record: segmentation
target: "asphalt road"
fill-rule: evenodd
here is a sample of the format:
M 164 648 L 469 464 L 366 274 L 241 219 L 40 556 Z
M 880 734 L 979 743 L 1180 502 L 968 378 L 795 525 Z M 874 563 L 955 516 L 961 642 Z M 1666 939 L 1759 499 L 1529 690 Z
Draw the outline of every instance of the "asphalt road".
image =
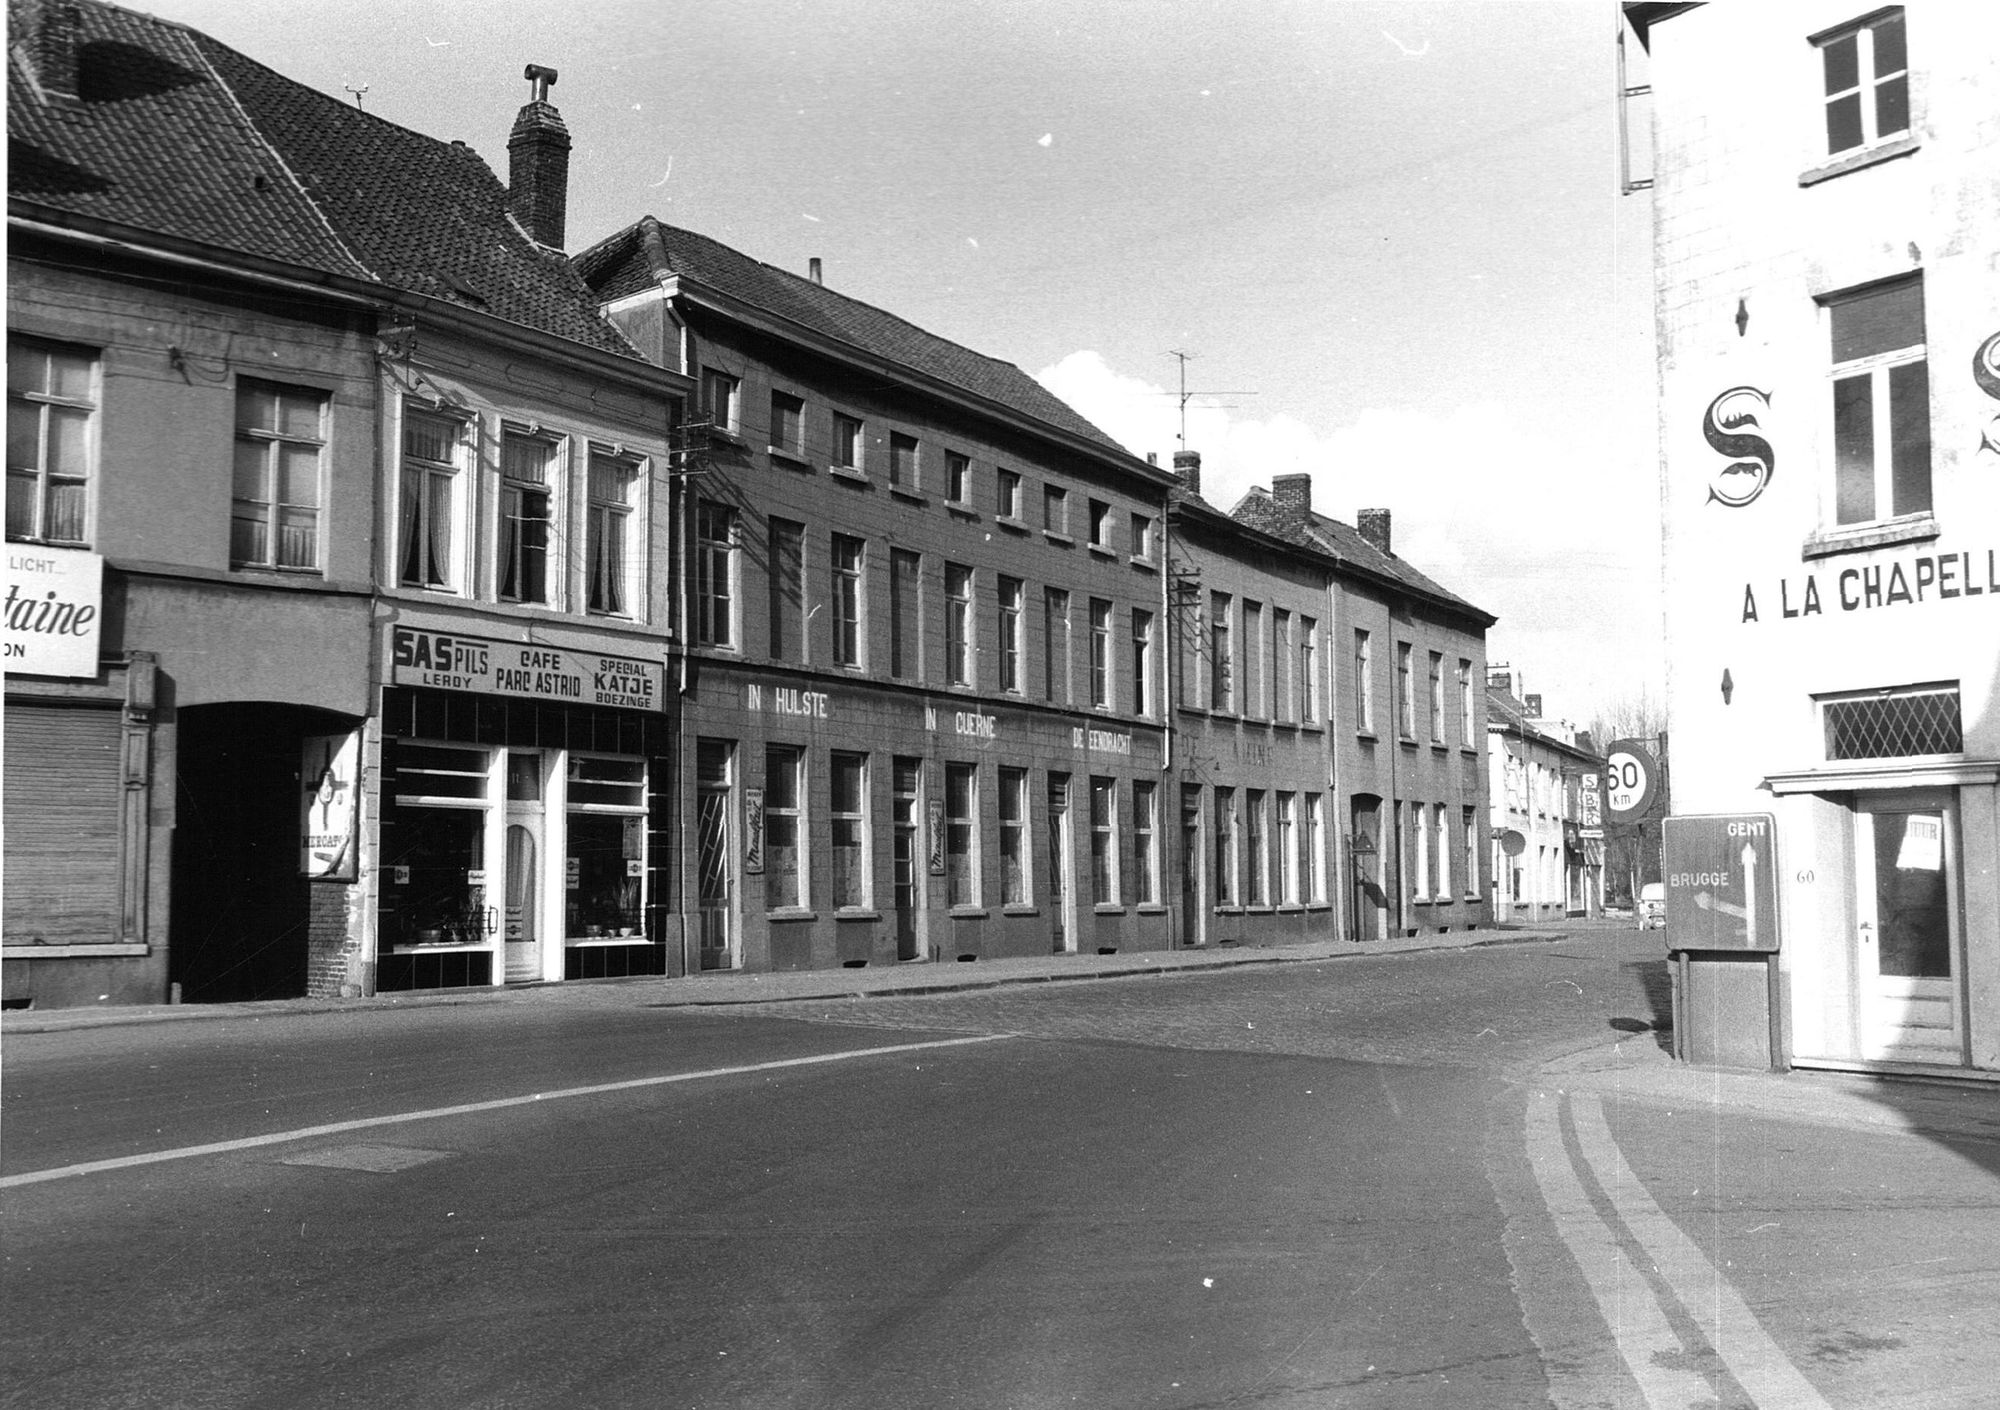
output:
M 2000 1306 L 2000 1215 L 1989 1151 L 1735 1115 L 1689 1126 L 1656 1105 L 1565 1096 L 1539 1073 L 1548 1059 L 1615 1041 L 1654 1044 L 1667 1001 L 1653 943 L 1631 936 L 1177 977 L 711 1012 L 630 1007 L 614 985 L 522 1005 L 114 1028 L 8 1039 L 0 1184 L 6 1404 L 41 1406 L 1360 1407 L 1800 1404 L 1840 1406 L 1990 1404 L 1996 1357 L 1964 1334 Z M 1744 1303 L 1727 1337 L 1704 1325 L 1688 1283 Z M 1591 1280 L 1594 1238 L 1627 1277 L 1607 1294 Z M 1677 1233 L 1689 1244 L 1656 1259 L 1641 1244 Z

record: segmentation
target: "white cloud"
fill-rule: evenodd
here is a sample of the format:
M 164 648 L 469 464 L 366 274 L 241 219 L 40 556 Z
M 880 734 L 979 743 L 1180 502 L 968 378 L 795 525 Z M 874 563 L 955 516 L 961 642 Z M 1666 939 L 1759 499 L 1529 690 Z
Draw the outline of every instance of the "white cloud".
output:
M 1351 523 L 1361 507 L 1390 509 L 1397 555 L 1450 590 L 1502 618 L 1487 641 L 1491 657 L 1511 661 L 1556 713 L 1579 719 L 1621 695 L 1661 691 L 1658 595 L 1658 516 L 1652 466 L 1621 452 L 1618 428 L 1561 416 L 1533 419 L 1495 404 L 1466 403 L 1445 410 L 1367 409 L 1347 425 L 1323 431 L 1285 415 L 1252 420 L 1241 409 L 1206 408 L 1190 403 L 1187 426 L 1189 445 L 1202 453 L 1203 497 L 1224 510 L 1277 474 L 1309 473 L 1315 509 Z M 1040 382 L 1127 448 L 1170 464 L 1179 428 L 1178 397 L 1171 389 L 1115 371 L 1096 351 L 1078 351 L 1036 375 Z

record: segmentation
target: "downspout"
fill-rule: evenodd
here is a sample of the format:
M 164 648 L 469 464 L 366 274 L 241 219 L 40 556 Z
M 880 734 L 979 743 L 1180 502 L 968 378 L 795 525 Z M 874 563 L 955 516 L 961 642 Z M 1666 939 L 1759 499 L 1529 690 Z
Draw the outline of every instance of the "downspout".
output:
M 1185 846 L 1185 829 L 1182 822 L 1183 799 L 1174 770 L 1174 723 L 1178 707 L 1177 668 L 1180 642 L 1177 622 L 1172 612 L 1173 542 L 1173 487 L 1161 486 L 1160 600 L 1161 690 L 1160 710 L 1162 727 L 1161 776 L 1163 785 L 1158 829 Z M 1187 936 L 1180 934 L 1187 908 L 1184 901 L 1169 908 L 1169 948 L 1187 948 Z M 1181 885 L 1175 891 L 1184 889 L 1189 871 L 1189 861 L 1183 854 L 1178 870 Z M 1166 877 L 1161 877 L 1161 893 L 1164 898 Z
M 688 750 L 684 730 L 685 702 L 691 691 L 689 636 L 691 617 L 690 582 L 686 550 L 689 495 L 685 488 L 689 450 L 685 443 L 678 453 L 679 465 L 672 464 L 675 455 L 670 439 L 669 510 L 669 550 L 674 566 L 674 597 L 676 616 L 673 639 L 677 654 L 676 692 L 683 705 L 677 712 L 675 737 L 676 797 L 681 804 L 677 818 L 678 853 L 676 879 L 680 917 L 682 976 L 692 976 L 691 936 L 696 935 L 699 921 L 689 880 L 696 870 L 690 866 L 691 814 L 690 793 L 686 786 L 694 754 Z M 679 369 L 683 376 L 690 376 L 691 343 L 686 321 L 675 319 L 679 326 Z M 672 299 L 662 290 L 668 312 L 672 313 Z M 686 439 L 684 415 L 682 437 Z

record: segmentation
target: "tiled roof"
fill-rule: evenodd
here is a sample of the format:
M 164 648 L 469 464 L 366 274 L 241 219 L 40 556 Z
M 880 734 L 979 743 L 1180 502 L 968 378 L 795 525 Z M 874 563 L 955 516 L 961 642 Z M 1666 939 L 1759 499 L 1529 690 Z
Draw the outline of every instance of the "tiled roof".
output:
M 17 56 L 9 93 L 10 197 L 228 250 L 363 279 L 453 302 L 602 351 L 633 357 L 636 351 L 608 321 L 562 255 L 541 250 L 508 218 L 505 187 L 471 149 L 403 129 L 291 80 L 194 30 L 89 0 L 79 0 L 78 101 L 42 101 Z
M 1396 555 L 1382 551 L 1352 526 L 1317 512 L 1310 512 L 1306 528 L 1289 524 L 1267 490 L 1254 486 L 1231 512 L 1232 519 L 1280 538 L 1331 554 L 1340 561 L 1389 580 L 1492 624 L 1498 618 L 1446 589 Z
M 649 216 L 577 256 L 576 265 L 601 299 L 613 300 L 677 276 L 858 351 L 889 361 L 1130 457 L 1130 453 L 1013 364 L 985 356 L 930 333 L 891 314 L 795 274 L 755 260 L 708 237 L 667 225 Z

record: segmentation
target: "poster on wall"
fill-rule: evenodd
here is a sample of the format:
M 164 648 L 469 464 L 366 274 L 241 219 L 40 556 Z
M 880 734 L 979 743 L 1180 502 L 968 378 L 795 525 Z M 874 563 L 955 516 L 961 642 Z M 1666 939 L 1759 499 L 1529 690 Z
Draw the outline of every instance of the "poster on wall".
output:
M 358 789 L 359 731 L 306 736 L 302 743 L 301 874 L 309 880 L 350 881 L 357 880 Z
M 746 787 L 744 791 L 746 820 L 743 856 L 744 871 L 749 874 L 762 874 L 765 868 L 763 847 L 765 802 L 764 790 L 760 787 Z
M 94 678 L 98 672 L 101 625 L 103 556 L 84 550 L 10 543 L 6 551 L 4 667 L 10 673 L 70 678 Z

